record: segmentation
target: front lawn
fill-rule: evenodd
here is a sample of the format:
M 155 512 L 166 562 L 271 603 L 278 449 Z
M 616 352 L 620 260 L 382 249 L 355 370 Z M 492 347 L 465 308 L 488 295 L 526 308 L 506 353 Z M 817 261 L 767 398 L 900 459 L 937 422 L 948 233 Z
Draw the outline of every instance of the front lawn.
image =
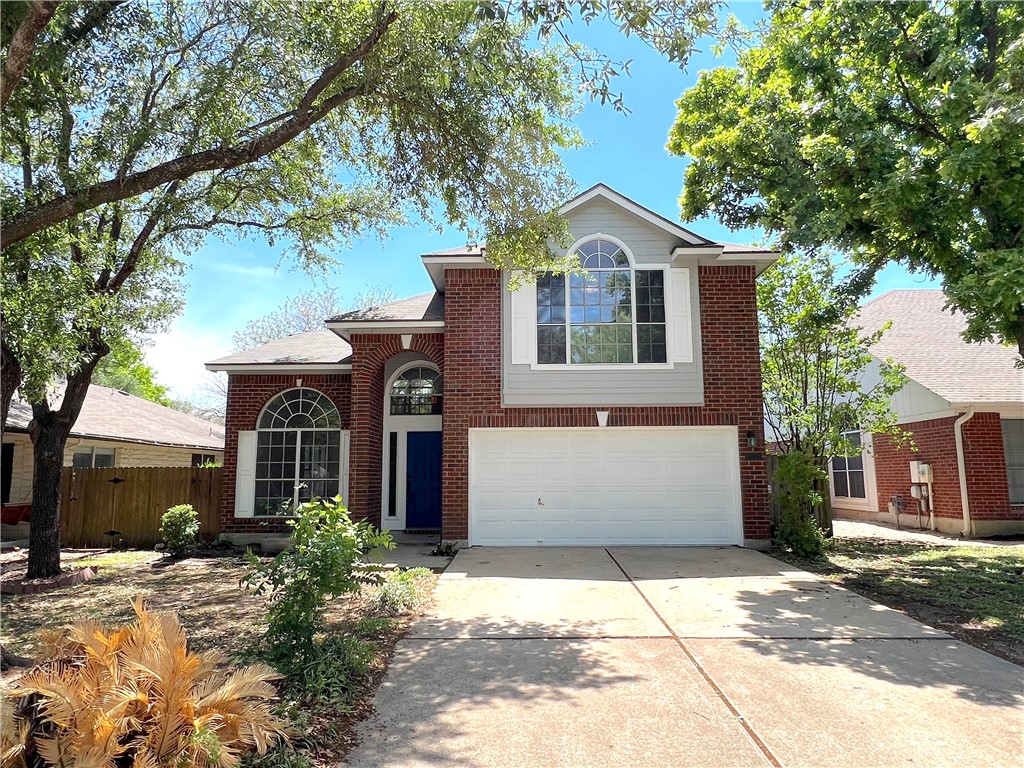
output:
M 806 560 L 787 553 L 774 553 L 777 557 L 805 569 L 825 576 L 830 580 L 946 632 L 963 641 L 1019 664 L 1024 664 L 1024 546 L 937 546 L 924 544 L 841 538 L 836 537 L 822 560 Z
M 185 629 L 191 651 L 218 649 L 239 664 L 251 663 L 262 658 L 267 601 L 241 588 L 240 579 L 247 571 L 243 559 L 235 555 L 190 558 L 173 562 L 151 551 L 108 552 L 75 560 L 74 566 L 99 565 L 98 574 L 89 581 L 39 594 L 4 597 L 0 639 L 9 651 L 31 657 L 39 647 L 39 630 L 54 629 L 83 618 L 92 618 L 113 626 L 134 620 L 131 600 L 141 594 L 152 612 L 176 612 Z M 361 592 L 330 601 L 324 641 L 341 650 L 323 662 L 315 692 L 287 678 L 277 685 L 281 695 L 280 714 L 292 722 L 293 746 L 249 764 L 263 766 L 307 766 L 336 765 L 351 744 L 353 723 L 360 717 L 384 671 L 393 648 L 414 613 L 425 603 L 438 577 L 422 568 L 408 573 L 409 578 L 391 579 L 382 586 L 364 586 Z M 10 680 L 13 672 L 6 672 L 3 680 Z M 354 657 L 341 658 L 350 649 Z

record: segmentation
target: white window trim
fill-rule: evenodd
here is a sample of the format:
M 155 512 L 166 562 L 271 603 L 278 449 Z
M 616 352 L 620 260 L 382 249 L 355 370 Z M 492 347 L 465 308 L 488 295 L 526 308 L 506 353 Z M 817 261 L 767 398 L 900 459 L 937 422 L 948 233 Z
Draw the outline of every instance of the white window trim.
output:
M 848 509 L 858 511 L 878 512 L 877 488 L 873 452 L 873 441 L 871 432 L 861 432 L 861 455 L 863 466 L 865 493 L 865 498 L 842 496 L 836 496 L 834 490 L 832 461 L 828 461 L 828 476 L 831 507 L 835 509 Z
M 1006 449 L 1006 433 L 1003 426 L 1003 422 L 1008 421 L 1019 421 L 1024 422 L 1024 419 L 1017 417 L 1011 418 L 1000 418 L 1000 430 L 1003 443 L 1004 465 L 1007 478 L 1007 490 L 1009 503 L 1011 507 L 1020 507 L 1024 506 L 1024 499 L 1014 501 L 1010 495 L 1010 488 L 1009 477 L 1011 468 L 1016 469 L 1021 468 L 1016 465 L 1011 466 L 1009 463 L 1009 455 Z
M 337 431 L 339 435 L 339 476 L 335 478 L 316 478 L 320 480 L 338 480 L 338 494 L 342 496 L 343 502 L 347 503 L 348 450 L 347 446 L 349 431 L 336 428 L 312 427 L 294 428 L 284 427 L 262 428 L 259 425 L 269 405 L 282 395 L 296 390 L 305 389 L 317 392 L 328 400 L 341 418 L 337 406 L 330 397 L 320 390 L 312 387 L 294 387 L 274 394 L 264 406 L 256 420 L 255 439 L 253 449 L 253 464 L 252 481 L 253 487 L 252 514 L 246 516 L 264 520 L 285 520 L 294 518 L 294 515 L 278 514 L 257 514 L 255 507 L 256 496 L 255 492 L 256 484 L 261 481 L 285 480 L 287 478 L 261 478 L 257 475 L 256 470 L 259 447 L 259 434 L 263 432 L 328 432 Z M 301 483 L 298 478 L 301 456 L 302 435 L 297 433 L 295 447 L 295 463 L 294 476 L 295 482 L 292 489 L 292 510 L 296 509 L 299 503 L 298 499 Z
M 619 247 L 627 257 L 631 274 L 631 318 L 633 353 L 634 363 L 567 363 L 544 364 L 538 362 L 537 339 L 538 326 L 536 297 L 537 291 L 535 283 L 529 286 L 532 332 L 531 355 L 531 369 L 543 371 L 579 370 L 596 371 L 623 371 L 670 370 L 674 368 L 673 353 L 675 343 L 671 307 L 674 302 L 670 285 L 670 270 L 665 264 L 639 264 L 624 241 L 612 235 L 601 233 L 592 233 L 577 239 L 567 252 L 570 256 L 584 245 L 595 240 L 605 240 Z M 638 325 L 636 318 L 635 273 L 639 271 L 662 271 L 665 302 L 666 363 L 636 363 L 638 348 Z M 566 355 L 568 360 L 571 354 L 570 323 L 568 319 L 569 305 L 569 287 L 567 278 L 566 283 Z
M 101 455 L 108 455 L 112 457 L 112 462 L 111 467 L 100 467 L 103 468 L 111 468 L 116 467 L 117 453 L 117 449 L 113 447 L 87 445 L 85 446 L 76 446 L 72 452 L 72 466 L 74 466 L 74 457 L 79 454 L 83 454 L 88 453 L 90 457 L 90 466 L 81 468 L 96 468 L 95 461 L 98 450 Z

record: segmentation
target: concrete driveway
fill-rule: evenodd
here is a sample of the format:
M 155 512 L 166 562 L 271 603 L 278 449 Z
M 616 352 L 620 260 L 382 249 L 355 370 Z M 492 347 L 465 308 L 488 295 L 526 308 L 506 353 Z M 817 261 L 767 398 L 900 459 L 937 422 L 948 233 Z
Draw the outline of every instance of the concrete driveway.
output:
M 735 548 L 475 548 L 461 551 L 441 579 L 432 612 L 417 621 L 399 645 L 375 702 L 375 714 L 361 725 L 350 765 L 363 766 L 842 766 L 1024 766 L 1024 670 L 846 590 L 759 553 Z

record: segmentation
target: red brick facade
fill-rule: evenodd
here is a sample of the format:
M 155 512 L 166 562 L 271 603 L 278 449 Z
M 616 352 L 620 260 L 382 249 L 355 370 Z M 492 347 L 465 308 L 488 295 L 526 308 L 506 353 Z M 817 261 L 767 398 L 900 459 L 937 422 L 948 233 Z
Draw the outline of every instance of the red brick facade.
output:
M 595 408 L 503 408 L 501 404 L 501 274 L 490 270 L 446 270 L 445 362 L 450 375 L 445 382 L 443 455 L 443 537 L 464 540 L 468 535 L 468 436 L 470 427 L 568 427 L 593 425 Z M 609 426 L 667 426 L 734 425 L 738 427 L 745 539 L 768 539 L 769 535 L 766 464 L 763 459 L 745 460 L 747 430 L 757 433 L 759 445 L 763 445 L 761 389 L 755 294 L 755 274 L 752 267 L 701 267 L 699 277 L 706 405 L 699 407 L 609 407 Z
M 445 334 L 413 335 L 411 349 L 427 356 L 446 374 L 443 410 L 442 484 L 442 536 L 450 540 L 468 539 L 468 499 L 469 429 L 480 427 L 559 427 L 592 426 L 596 407 L 503 408 L 501 403 L 502 293 L 500 272 L 488 269 L 448 269 L 445 274 Z M 609 427 L 726 425 L 738 428 L 744 538 L 766 541 L 770 536 L 765 459 L 746 457 L 763 455 L 761 387 L 754 268 L 749 266 L 714 266 L 699 269 L 705 405 L 690 407 L 609 407 Z M 400 335 L 356 335 L 352 336 L 353 358 L 352 375 L 329 377 L 303 376 L 304 385 L 321 389 L 340 405 L 343 423 L 351 426 L 349 508 L 380 525 L 381 503 L 384 393 L 384 368 L 389 359 L 403 351 Z M 268 531 L 259 522 L 234 520 L 234 465 L 239 429 L 253 429 L 260 410 L 275 393 L 294 385 L 294 377 L 232 376 L 229 391 L 223 520 L 225 532 Z M 747 431 L 757 434 L 758 449 L 747 448 Z
M 912 434 L 916 452 L 908 444 L 898 448 L 888 436 L 874 435 L 874 459 L 879 511 L 885 512 L 892 497 L 901 496 L 907 503 L 906 514 L 916 514 L 917 503 L 910 495 L 909 461 L 918 460 L 931 464 L 933 473 L 933 504 L 938 526 L 945 531 L 962 531 L 962 508 L 959 470 L 957 461 L 954 428 L 955 416 L 905 424 L 901 426 Z M 976 413 L 963 426 L 964 454 L 971 519 L 982 525 L 987 521 L 1024 520 L 1024 507 L 1010 505 L 1000 418 L 999 413 Z
M 390 358 L 404 351 L 400 335 L 357 334 L 352 336 L 353 359 L 352 428 L 350 451 L 349 507 L 356 515 L 372 520 L 378 527 L 381 522 L 383 447 L 384 377 L 385 365 Z M 444 334 L 439 334 L 413 335 L 410 350 L 424 354 L 444 372 Z
M 229 377 L 225 426 L 224 472 L 221 505 L 222 530 L 228 533 L 281 533 L 289 530 L 283 521 L 269 520 L 265 518 L 234 518 L 238 431 L 255 430 L 259 416 L 266 405 L 277 394 L 297 386 L 297 379 L 302 379 L 302 386 L 318 390 L 328 396 L 339 410 L 341 429 L 350 429 L 350 375 L 318 374 L 258 375 L 234 374 Z

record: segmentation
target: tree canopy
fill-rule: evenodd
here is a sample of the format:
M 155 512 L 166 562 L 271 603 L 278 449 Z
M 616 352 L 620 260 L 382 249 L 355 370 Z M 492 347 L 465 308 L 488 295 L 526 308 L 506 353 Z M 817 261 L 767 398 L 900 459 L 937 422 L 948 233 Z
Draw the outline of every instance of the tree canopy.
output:
M 786 248 L 831 246 L 851 255 L 861 267 L 847 287 L 861 294 L 872 284 L 875 272 L 891 260 L 941 278 L 950 305 L 967 315 L 967 341 L 998 339 L 1024 352 L 1024 105 L 1024 5 L 1018 3 L 946 2 L 873 3 L 832 0 L 809 4 L 769 2 L 770 22 L 755 46 L 739 55 L 737 67 L 702 72 L 697 85 L 682 95 L 668 145 L 674 153 L 691 157 L 681 201 L 684 218 L 711 213 L 731 227 L 761 226 L 780 236 Z
M 169 395 L 167 387 L 157 383 L 155 370 L 146 363 L 143 352 L 139 345 L 124 338 L 112 346 L 110 353 L 99 362 L 93 374 L 91 383 L 116 389 L 168 407 L 174 407 L 174 402 Z
M 903 436 L 891 407 L 891 397 L 907 383 L 901 369 L 890 361 L 875 361 L 871 350 L 885 330 L 864 335 L 856 323 L 857 301 L 839 288 L 832 255 L 813 252 L 786 255 L 758 278 L 757 293 L 760 328 L 761 362 L 768 441 L 776 443 L 783 452 L 800 451 L 812 457 L 820 464 L 836 456 L 860 455 L 860 442 L 851 442 L 848 432 L 861 431 Z
M 247 322 L 243 329 L 232 334 L 232 343 L 235 351 L 250 349 L 296 333 L 324 329 L 324 320 L 348 310 L 371 308 L 393 301 L 398 298 L 389 287 L 372 286 L 364 293 L 358 295 L 349 303 L 334 290 L 308 291 L 286 299 L 279 307 L 265 315 Z

